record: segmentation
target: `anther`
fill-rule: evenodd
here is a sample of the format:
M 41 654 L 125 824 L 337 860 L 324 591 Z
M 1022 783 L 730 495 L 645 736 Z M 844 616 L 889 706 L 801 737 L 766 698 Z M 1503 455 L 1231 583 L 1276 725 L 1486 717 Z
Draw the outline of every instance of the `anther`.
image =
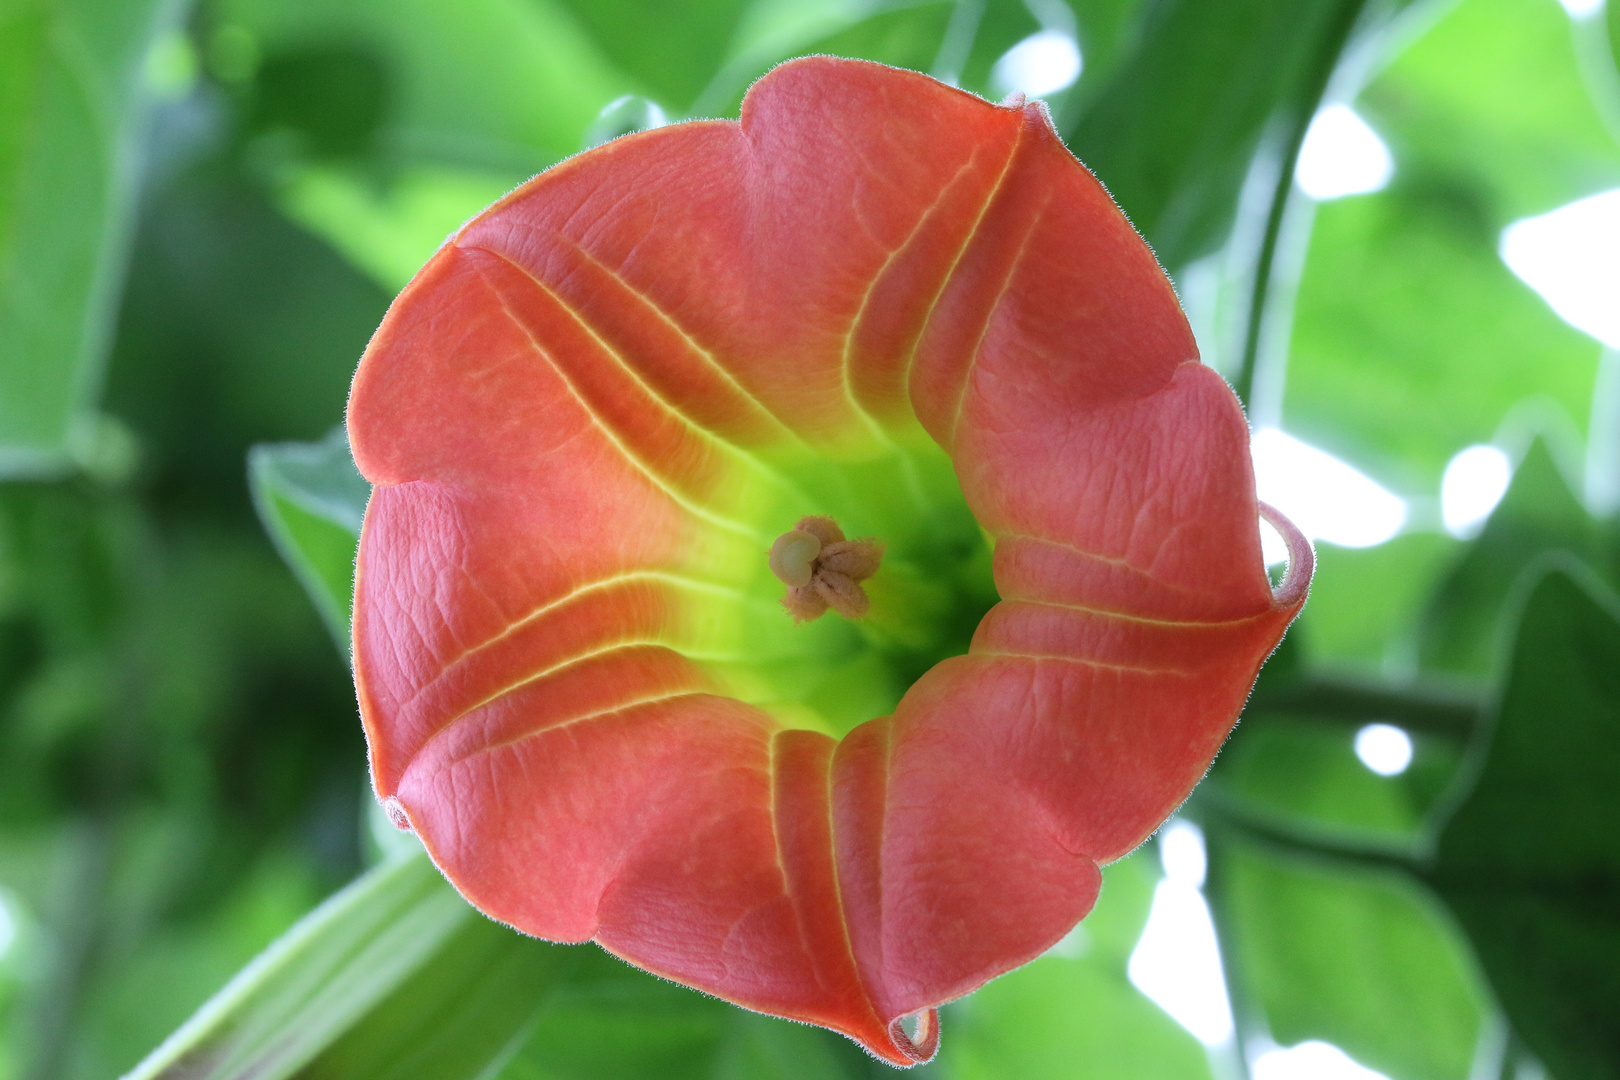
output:
M 882 562 L 883 544 L 873 539 L 848 540 L 831 517 L 808 516 L 774 542 L 768 561 L 773 574 L 788 587 L 783 603 L 797 622 L 814 620 L 830 608 L 848 619 L 860 618 L 866 614 L 871 604 L 860 582 L 874 575 Z

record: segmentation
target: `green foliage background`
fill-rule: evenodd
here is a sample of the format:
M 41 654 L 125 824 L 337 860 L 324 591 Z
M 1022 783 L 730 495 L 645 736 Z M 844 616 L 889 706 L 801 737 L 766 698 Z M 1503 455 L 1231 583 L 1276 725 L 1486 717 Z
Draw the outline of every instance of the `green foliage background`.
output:
M 1183 813 L 1205 830 L 1213 910 L 1240 1037 L 1208 1053 L 1125 978 L 1160 872 L 1152 846 L 1107 870 L 1102 903 L 1064 947 L 946 1009 L 944 1052 L 923 1074 L 957 1078 L 1231 1078 L 1253 1039 L 1329 1041 L 1396 1080 L 1620 1077 L 1620 528 L 1587 510 L 1585 492 L 1619 471 L 1620 401 L 1594 397 L 1601 347 L 1557 318 L 1496 256 L 1504 225 L 1620 183 L 1620 6 L 1574 21 L 1549 0 L 112 0 L 0 0 L 0 898 L 15 932 L 0 953 L 0 1079 L 148 1077 L 855 1078 L 887 1072 L 838 1036 L 753 1015 L 638 973 L 597 951 L 528 941 L 477 916 L 371 809 L 346 662 L 352 551 L 367 492 L 337 425 L 355 361 L 393 294 L 458 223 L 537 170 L 658 117 L 732 115 L 749 82 L 788 56 L 830 51 L 929 71 L 989 96 L 995 59 L 1040 28 L 1075 33 L 1086 57 L 1082 78 L 1049 102 L 1072 148 L 1106 183 L 1180 285 L 1207 355 L 1243 395 L 1252 415 L 1339 454 L 1412 502 L 1409 531 L 1375 549 L 1323 547 L 1310 606 L 1263 674 L 1240 728 Z M 1290 182 L 1306 123 L 1324 101 L 1352 101 L 1392 146 L 1398 169 L 1387 190 L 1312 206 Z M 1442 468 L 1463 445 L 1496 440 L 1519 459 L 1512 488 L 1478 537 L 1464 544 L 1439 530 L 1435 500 Z M 1353 756 L 1354 731 L 1374 719 L 1403 725 L 1416 742 L 1412 768 L 1381 779 Z

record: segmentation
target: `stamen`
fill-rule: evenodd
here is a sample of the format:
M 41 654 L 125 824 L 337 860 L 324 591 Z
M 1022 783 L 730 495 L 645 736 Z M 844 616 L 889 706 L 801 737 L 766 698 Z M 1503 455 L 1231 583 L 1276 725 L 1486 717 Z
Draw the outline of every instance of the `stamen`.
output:
M 770 569 L 788 588 L 783 604 L 799 623 L 816 619 L 830 608 L 850 620 L 866 615 L 871 603 L 859 583 L 875 574 L 881 564 L 884 546 L 874 539 L 848 540 L 831 517 L 808 516 L 774 542 L 769 557 Z

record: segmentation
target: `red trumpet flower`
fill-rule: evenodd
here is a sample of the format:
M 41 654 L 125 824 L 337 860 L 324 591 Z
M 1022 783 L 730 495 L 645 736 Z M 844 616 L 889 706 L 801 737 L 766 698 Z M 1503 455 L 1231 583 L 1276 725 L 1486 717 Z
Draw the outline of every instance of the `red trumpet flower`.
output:
M 1101 186 L 1064 148 L 1040 105 L 998 107 L 919 75 L 861 62 L 816 57 L 783 65 L 752 88 L 738 122 L 692 122 L 622 138 L 546 171 L 463 228 L 400 294 L 360 364 L 348 413 L 357 464 L 376 485 L 359 550 L 354 658 L 376 792 L 467 898 L 490 916 L 545 939 L 596 942 L 634 964 L 750 1008 L 838 1029 L 896 1065 L 927 1059 L 938 1037 L 933 1008 L 1044 952 L 1091 909 L 1104 864 L 1133 850 L 1187 797 L 1232 726 L 1260 665 L 1303 602 L 1311 551 L 1292 528 L 1289 577 L 1274 594 L 1261 560 L 1246 424 L 1234 395 L 1198 355 L 1167 278 Z

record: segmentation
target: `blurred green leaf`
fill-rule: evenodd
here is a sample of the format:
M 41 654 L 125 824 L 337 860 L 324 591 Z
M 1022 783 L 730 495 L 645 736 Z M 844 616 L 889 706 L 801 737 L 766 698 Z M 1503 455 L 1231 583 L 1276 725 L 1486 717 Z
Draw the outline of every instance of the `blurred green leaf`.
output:
M 1083 115 L 1092 97 L 1108 86 L 1119 67 L 1130 59 L 1149 19 L 1152 0 L 1067 0 L 1076 17 L 1079 41 L 1082 51 L 1084 68 L 1077 88 L 1064 101 L 1061 110 L 1064 117 Z
M 1262 670 L 1239 723 L 1188 808 L 1196 813 L 1237 814 L 1247 823 L 1283 830 L 1293 841 L 1388 853 L 1412 853 L 1421 842 L 1424 819 L 1448 789 L 1462 761 L 1462 749 L 1480 725 L 1485 694 L 1455 680 L 1384 677 L 1304 664 L 1301 627 L 1297 622 Z M 1398 776 L 1384 777 L 1370 771 L 1353 750 L 1360 729 L 1375 722 L 1401 727 L 1413 742 L 1413 758 Z M 1359 597 L 1380 618 L 1388 618 L 1383 597 L 1370 604 L 1365 592 Z M 1318 580 L 1312 592 L 1327 587 Z
M 1231 229 L 1245 179 L 1263 142 L 1291 161 L 1290 144 L 1297 143 L 1363 12 L 1363 0 L 1236 0 L 1215 4 L 1192 0 L 1162 0 L 1147 7 L 1134 52 L 1118 66 L 1111 81 L 1087 106 L 1070 133 L 1071 146 L 1106 185 L 1165 265 L 1177 268 L 1220 247 Z
M 1606 130 L 1580 77 L 1568 15 L 1557 5 L 1538 0 L 1463 0 L 1436 12 L 1441 18 L 1369 84 L 1356 106 L 1390 146 L 1396 167 L 1392 185 L 1378 194 L 1345 198 L 1319 206 L 1295 313 L 1284 410 L 1290 431 L 1345 457 L 1399 493 L 1420 498 L 1437 494 L 1443 466 L 1464 445 L 1490 441 L 1512 409 L 1528 398 L 1549 399 L 1584 427 L 1599 354 L 1599 344 L 1561 321 L 1538 295 L 1512 275 L 1498 256 L 1500 231 L 1514 220 L 1620 184 L 1620 146 Z
M 1513 277 L 1497 255 L 1498 230 L 1479 203 L 1484 194 L 1464 178 L 1421 175 L 1415 162 L 1386 193 L 1344 199 L 1319 208 L 1299 295 L 1284 407 L 1289 431 L 1346 458 L 1401 495 L 1437 496 L 1444 466 L 1463 446 L 1490 441 L 1514 405 L 1532 397 L 1548 398 L 1573 418 L 1587 413 L 1599 353 L 1598 344 L 1559 320 L 1538 296 Z
M 277 203 L 286 215 L 329 243 L 390 294 L 401 289 L 459 226 L 512 189 L 521 177 L 429 166 L 406 168 L 385 179 L 367 176 L 361 171 L 328 165 L 310 165 L 291 171 L 277 187 Z
M 101 964 L 73 1025 L 73 1045 L 59 1080 L 105 1080 L 128 1069 L 144 1057 L 258 953 L 288 929 L 319 900 L 323 883 L 316 879 L 308 862 L 283 848 L 258 861 L 238 885 L 208 910 L 166 920 L 137 935 L 129 933 L 129 916 L 114 917 L 120 931 L 115 962 Z M 195 842 L 201 830 L 173 813 L 145 815 L 148 829 L 178 831 L 181 835 L 162 838 L 171 849 Z M 184 856 L 171 850 L 158 865 L 145 868 L 145 875 L 171 873 Z M 117 880 L 115 904 L 128 907 L 138 899 L 128 880 Z
M 1334 675 L 1288 668 L 1278 663 L 1289 658 L 1280 647 L 1262 672 L 1244 714 L 1262 717 L 1281 715 L 1357 726 L 1379 718 L 1413 731 L 1462 742 L 1472 737 L 1479 722 L 1483 694 L 1452 681 L 1394 681 L 1350 675 Z
M 1299 636 L 1313 666 L 1374 673 L 1409 667 L 1419 622 L 1438 574 L 1456 560 L 1461 544 L 1442 532 L 1411 532 L 1370 548 L 1346 548 L 1320 543 L 1310 601 L 1291 633 Z
M 1482 532 L 1442 580 L 1425 614 L 1420 637 L 1420 658 L 1425 667 L 1482 676 L 1495 671 L 1504 645 L 1503 613 L 1512 589 L 1526 567 L 1548 550 L 1567 550 L 1599 566 L 1604 558 L 1603 531 L 1576 498 L 1543 441 L 1533 443 L 1515 473 L 1506 495 L 1487 521 Z
M 422 966 L 296 1075 L 305 1080 L 392 1080 L 399 1077 L 430 1077 L 434 1080 L 470 1080 L 489 1076 L 513 1055 L 556 988 L 564 982 L 588 950 L 579 947 L 559 946 L 529 938 L 472 912 L 442 881 L 441 891 L 463 905 L 467 917 Z
M 645 1077 L 673 1080 L 858 1080 L 891 1072 L 844 1037 L 831 1032 L 749 1012 L 641 972 L 594 947 L 567 950 L 579 954 L 573 978 L 556 991 L 525 1041 L 498 1075 L 501 1080 L 628 1080 Z
M 320 439 L 340 420 L 355 365 L 390 298 L 329 247 L 278 213 L 261 188 L 230 167 L 228 145 L 177 174 L 145 207 L 108 382 L 107 408 L 140 434 L 145 466 L 165 510 L 201 513 L 258 532 L 243 480 L 243 460 L 253 442 Z
M 1533 579 L 1520 619 L 1494 726 L 1478 742 L 1475 778 L 1441 830 L 1429 879 L 1464 926 L 1514 1030 L 1559 1080 L 1612 1080 L 1620 1075 L 1620 800 L 1620 603 L 1586 569 L 1565 557 Z
M 946 39 L 961 30 L 962 85 L 998 98 L 1003 91 L 988 85 L 991 66 L 1007 49 L 1042 26 L 1022 0 L 908 0 L 896 3 L 853 3 L 846 0 L 744 4 L 731 0 L 681 7 L 638 0 L 567 0 L 567 6 L 604 52 L 648 82 L 652 103 L 679 117 L 689 106 L 699 115 L 733 115 L 748 84 L 775 64 L 800 53 L 825 52 L 938 73 L 947 51 Z M 287 215 L 327 241 L 389 292 L 401 288 L 451 232 L 524 178 L 523 174 L 479 164 L 393 163 L 379 171 L 373 163 L 314 158 L 283 163 L 274 176 L 278 204 Z M 1139 0 L 1114 0 L 1070 6 L 1055 0 L 1045 6 L 1079 34 L 1087 53 L 1080 86 L 1053 97 L 1060 114 L 1098 86 L 1126 48 Z M 319 124 L 298 118 L 328 116 L 342 101 L 317 100 L 306 87 L 307 105 L 283 92 L 275 110 L 304 132 L 307 145 L 334 141 Z M 587 130 L 586 143 L 618 132 L 621 122 L 606 112 Z M 646 98 L 615 99 L 644 110 Z
M 1620 71 L 1620 5 L 1606 4 L 1606 18 L 1611 51 L 1611 58 L 1614 62 L 1619 73 Z
M 1411 851 L 1425 815 L 1447 787 L 1461 759 L 1457 741 L 1413 734 L 1414 754 L 1411 765 L 1398 776 L 1384 778 L 1368 769 L 1354 753 L 1354 738 L 1359 724 L 1395 721 L 1396 717 L 1370 712 L 1351 724 L 1250 709 L 1211 773 L 1212 791 L 1243 799 L 1248 811 L 1286 820 L 1293 830 L 1343 843 Z
M 991 100 L 997 100 L 997 89 L 990 86 L 992 66 L 1014 45 L 1044 27 L 1024 0 L 958 0 L 953 6 L 952 19 L 928 73 L 979 93 Z M 1116 9 L 1123 8 L 1128 14 L 1139 6 L 1138 0 L 1120 0 L 1120 2 L 1080 3 L 1078 13 L 1072 3 L 1058 6 L 1036 3 L 1036 7 L 1049 17 L 1052 11 L 1086 15 L 1096 12 L 1096 20 L 1109 26 Z M 1082 51 L 1082 81 L 1095 76 L 1094 60 L 1101 61 L 1089 50 L 1089 34 L 1077 34 Z M 1055 97 L 1062 99 L 1069 96 L 1060 91 Z
M 1153 6 L 1146 0 L 1053 0 L 1026 4 L 1023 0 L 984 0 L 980 19 L 960 74 L 960 84 L 995 100 L 1007 91 L 991 83 L 992 66 L 1016 43 L 1043 29 L 1074 33 L 1082 55 L 1082 71 L 1075 86 L 1055 92 L 1048 99 L 1058 128 L 1066 131 L 1072 126 L 1071 119 L 1082 114 L 1090 101 L 1107 87 L 1118 66 L 1129 58 L 1142 27 L 1145 12 Z M 958 4 L 958 8 L 977 6 L 970 1 Z
M 723 63 L 690 108 L 694 115 L 733 115 L 747 85 L 774 65 L 795 55 L 820 52 L 874 60 L 929 73 L 997 101 L 1007 89 L 992 85 L 991 70 L 996 61 L 1019 41 L 1043 29 L 1075 34 L 1083 51 L 1083 70 L 1075 88 L 1055 92 L 1049 100 L 1059 123 L 1103 84 L 1132 42 L 1141 0 L 1052 0 L 1030 4 L 1017 0 L 760 0 L 743 8 Z M 635 29 L 620 26 L 619 33 L 637 36 Z
M 1467 946 L 1434 901 L 1401 876 L 1280 856 L 1222 833 L 1212 834 L 1212 866 L 1224 954 L 1246 1005 L 1259 1011 L 1274 1040 L 1285 1045 L 1316 1038 L 1339 1046 L 1359 1062 L 1399 1080 L 1464 1080 L 1470 1075 L 1488 1006 L 1473 970 Z
M 650 96 L 671 113 L 684 113 L 724 62 L 738 24 L 750 0 L 708 0 L 698 3 L 672 4 L 664 0 L 563 0 L 563 4 L 575 17 L 605 54 L 624 71 L 634 72 Z
M 643 89 L 609 60 L 565 7 L 549 0 L 465 0 L 454 4 L 421 0 L 216 0 L 207 6 L 213 31 L 207 44 L 211 65 L 223 77 L 244 80 L 259 72 L 345 50 L 370 57 L 380 73 L 382 91 L 373 146 L 385 159 L 518 173 L 534 172 L 578 150 L 585 130 L 609 100 Z M 321 149 L 298 117 L 319 117 L 322 111 L 294 110 L 286 114 L 308 151 Z M 323 110 L 353 109 L 353 99 L 324 97 Z M 252 87 L 261 98 L 275 86 Z M 304 92 L 295 82 L 288 90 Z
M 956 5 L 946 0 L 926 3 L 918 3 L 888 11 L 879 10 L 846 29 L 815 42 L 806 50 L 867 59 L 913 70 L 928 71 L 932 68 Z
M 181 15 L 181 0 L 79 0 L 56 3 L 11 2 L 0 15 L 0 475 L 58 471 L 68 466 L 83 437 L 86 411 L 94 407 L 126 256 L 141 165 L 141 133 L 159 73 L 151 70 L 155 46 Z
M 267 56 L 258 71 L 246 124 L 251 135 L 290 138 L 297 144 L 289 149 L 320 159 L 354 157 L 370 152 L 391 103 L 391 72 L 377 55 L 361 46 L 332 44 L 311 46 Z
M 738 25 L 725 61 L 690 106 L 693 116 L 736 116 L 741 98 L 750 84 L 773 66 L 793 56 L 818 51 L 928 69 L 939 47 L 954 7 L 949 0 L 811 0 L 760 0 L 748 6 Z
M 447 884 L 419 848 L 382 864 L 317 909 L 251 964 L 127 1078 L 205 1080 L 301 1078 L 308 1080 L 388 1080 L 398 1077 L 602 1080 L 646 1076 L 727 1080 L 858 1080 L 872 1072 L 870 1059 L 851 1042 L 830 1032 L 758 1016 L 639 971 L 593 947 L 555 945 L 529 938 L 480 916 Z
M 1369 87 L 1362 100 L 1374 124 L 1392 141 L 1398 171 L 1416 166 L 1428 172 L 1471 178 L 1478 184 L 1486 217 L 1495 228 L 1620 183 L 1620 145 L 1605 125 L 1583 79 L 1568 15 L 1560 5 L 1533 0 L 1461 0 L 1405 51 Z
M 104 1080 L 132 1064 L 324 889 L 352 874 L 360 749 L 352 724 L 352 690 L 314 616 L 262 539 L 193 520 L 156 519 L 139 499 L 80 477 L 63 483 L 0 485 L 0 544 L 16 580 L 0 615 L 0 884 L 15 896 L 38 944 L 18 989 L 17 1021 L 0 1032 L 0 1044 L 16 1034 L 30 1074 L 71 1080 Z M 266 848 L 286 865 L 268 913 L 254 904 L 236 905 L 267 866 Z M 14 862 L 19 847 L 35 856 Z
M 1203 1046 L 1128 981 L 1125 966 L 1146 922 L 1157 878 L 1152 847 L 1147 847 L 1106 869 L 1098 906 L 1061 944 L 1045 956 L 988 984 L 948 1013 L 941 1061 L 956 1080 L 990 1080 L 1003 1077 L 1037 1077 L 1043 1080 L 1112 1080 L 1126 1076 L 1135 1080 L 1191 1080 L 1212 1075 Z
M 249 482 L 260 518 L 276 546 L 310 596 L 346 657 L 349 651 L 354 569 L 359 533 L 371 487 L 354 466 L 345 431 L 340 427 L 319 444 L 292 443 L 255 446 L 249 456 Z
M 130 1080 L 183 1077 L 193 1080 L 249 1076 L 267 1080 L 293 1075 L 376 1005 L 387 999 L 479 918 L 445 882 L 424 854 L 413 854 L 379 866 L 319 907 L 252 963 L 130 1075 Z

